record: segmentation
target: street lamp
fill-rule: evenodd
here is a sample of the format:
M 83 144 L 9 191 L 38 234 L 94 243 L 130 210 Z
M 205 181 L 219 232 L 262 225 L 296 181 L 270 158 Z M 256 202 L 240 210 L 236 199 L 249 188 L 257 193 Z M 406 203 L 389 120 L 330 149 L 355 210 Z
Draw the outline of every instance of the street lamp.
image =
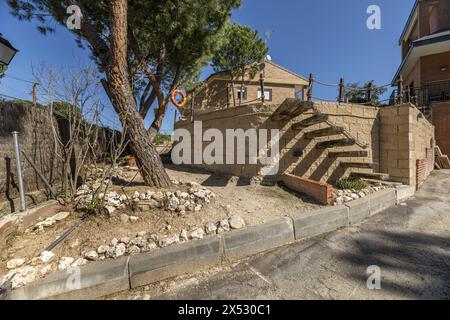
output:
M 10 43 L 9 41 L 8 41 L 0 35 L 0 65 L 9 65 L 11 61 L 14 57 L 16 53 L 18 50 L 13 47 Z

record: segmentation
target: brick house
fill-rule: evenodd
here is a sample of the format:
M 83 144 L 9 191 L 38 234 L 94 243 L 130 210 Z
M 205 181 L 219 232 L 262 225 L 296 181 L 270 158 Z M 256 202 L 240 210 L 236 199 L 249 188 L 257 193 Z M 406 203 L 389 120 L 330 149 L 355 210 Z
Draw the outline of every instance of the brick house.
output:
M 436 141 L 444 153 L 450 154 L 450 0 L 417 0 L 409 17 L 399 40 L 402 61 L 393 80 L 394 85 L 401 76 L 406 90 L 407 99 L 411 99 L 429 118 L 436 128 Z
M 306 88 L 308 84 L 308 80 L 283 67 L 278 65 L 266 59 L 263 73 L 264 93 L 265 104 L 280 104 L 287 98 L 292 98 L 304 96 Z M 202 89 L 195 93 L 194 106 L 194 110 L 217 109 L 221 109 L 233 106 L 233 92 L 229 72 L 219 72 L 211 75 L 205 80 Z M 252 79 L 247 72 L 244 78 L 244 88 L 241 94 L 241 80 L 234 80 L 234 99 L 237 107 L 239 104 L 239 98 L 242 93 L 242 105 L 254 104 L 262 101 L 261 84 L 261 76 L 257 75 Z

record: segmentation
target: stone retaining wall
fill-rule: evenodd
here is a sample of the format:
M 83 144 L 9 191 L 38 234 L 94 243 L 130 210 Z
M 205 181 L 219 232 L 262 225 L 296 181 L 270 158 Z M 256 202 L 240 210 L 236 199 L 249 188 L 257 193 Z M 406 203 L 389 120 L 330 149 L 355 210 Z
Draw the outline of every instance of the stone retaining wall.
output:
M 212 128 L 220 130 L 225 138 L 227 129 L 269 129 L 280 129 L 279 147 L 280 151 L 279 168 L 276 179 L 280 180 L 283 173 L 290 173 L 317 181 L 328 182 L 333 182 L 349 173 L 339 167 L 339 160 L 328 158 L 328 152 L 340 150 L 337 148 L 332 148 L 325 150 L 318 150 L 314 147 L 317 142 L 329 140 L 329 136 L 309 140 L 304 137 L 307 132 L 327 127 L 325 123 L 316 124 L 301 131 L 292 130 L 292 125 L 313 115 L 312 111 L 307 112 L 287 122 L 273 121 L 269 118 L 277 108 L 277 105 L 252 105 L 207 112 L 196 113 L 195 121 L 202 121 L 202 131 Z M 344 127 L 353 137 L 363 144 L 367 144 L 368 158 L 347 158 L 346 161 L 379 162 L 379 133 L 378 108 L 352 104 L 322 103 L 315 103 L 314 106 L 321 112 L 329 115 L 329 121 L 335 125 Z M 196 165 L 212 171 L 247 177 L 262 175 L 262 166 L 249 164 L 248 146 L 247 145 L 246 164 L 240 165 L 236 164 L 232 165 L 228 164 Z M 177 122 L 176 128 L 182 128 L 187 130 L 192 134 L 194 130 L 194 124 L 187 120 Z M 362 150 L 357 146 L 346 147 L 346 150 Z M 226 152 L 224 142 L 224 153 L 223 162 L 225 163 Z M 210 142 L 203 142 L 203 150 Z M 354 173 L 365 169 L 353 169 Z M 190 153 L 194 153 L 194 144 Z M 336 135 L 336 140 L 342 136 Z

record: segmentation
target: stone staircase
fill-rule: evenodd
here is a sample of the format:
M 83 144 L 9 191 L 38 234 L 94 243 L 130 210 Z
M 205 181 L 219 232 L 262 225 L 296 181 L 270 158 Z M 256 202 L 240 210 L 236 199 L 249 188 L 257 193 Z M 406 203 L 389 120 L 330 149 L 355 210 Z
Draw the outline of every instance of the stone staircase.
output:
M 321 112 L 315 108 L 313 102 L 302 101 L 294 99 L 287 99 L 274 113 L 271 118 L 273 121 L 290 121 L 296 117 L 309 111 L 313 111 L 313 114 L 309 117 L 293 124 L 290 129 L 296 131 L 302 131 L 314 125 L 322 123 L 327 125 L 327 127 L 314 130 L 305 133 L 304 138 L 310 140 L 317 138 L 322 138 L 331 137 L 328 140 L 317 142 L 314 148 L 321 150 L 329 151 L 327 157 L 331 159 L 335 159 L 339 161 L 339 166 L 346 172 L 350 169 L 350 176 L 357 177 L 384 180 L 389 179 L 388 175 L 377 173 L 380 164 L 369 162 L 363 160 L 369 156 L 368 145 L 360 142 L 354 137 L 343 127 L 337 126 L 330 121 L 328 115 Z M 362 172 L 352 169 L 363 169 L 369 172 Z M 296 152 L 298 156 L 302 156 L 303 152 Z M 352 158 L 352 161 L 345 161 L 346 158 Z M 356 145 L 360 150 L 354 150 Z M 352 147 L 350 151 L 347 147 Z M 335 136 L 342 136 L 338 138 Z

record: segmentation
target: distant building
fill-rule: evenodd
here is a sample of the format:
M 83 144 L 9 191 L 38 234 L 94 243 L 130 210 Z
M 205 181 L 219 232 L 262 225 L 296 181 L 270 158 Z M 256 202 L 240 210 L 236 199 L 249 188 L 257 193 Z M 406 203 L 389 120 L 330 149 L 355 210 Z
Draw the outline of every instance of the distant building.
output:
M 242 101 L 241 105 L 245 105 L 261 103 L 262 97 L 260 78 L 259 73 L 252 79 L 247 72 L 244 78 L 244 86 L 241 93 L 241 79 L 234 79 L 234 89 L 228 72 L 219 72 L 211 75 L 204 82 L 202 89 L 195 93 L 194 106 L 194 110 L 220 109 L 234 106 L 234 102 L 239 105 L 240 96 L 242 95 Z M 264 99 L 265 104 L 280 104 L 287 98 L 301 97 L 305 93 L 308 82 L 306 79 L 287 69 L 272 62 L 267 60 L 265 66 L 263 74 L 264 84 Z
M 401 49 L 402 62 L 393 80 L 394 85 L 401 76 L 403 79 L 403 83 L 407 91 L 406 93 L 413 102 L 429 116 L 431 121 L 436 126 L 436 139 L 437 143 L 445 153 L 450 154 L 450 0 L 417 0 L 409 17 L 399 41 Z

